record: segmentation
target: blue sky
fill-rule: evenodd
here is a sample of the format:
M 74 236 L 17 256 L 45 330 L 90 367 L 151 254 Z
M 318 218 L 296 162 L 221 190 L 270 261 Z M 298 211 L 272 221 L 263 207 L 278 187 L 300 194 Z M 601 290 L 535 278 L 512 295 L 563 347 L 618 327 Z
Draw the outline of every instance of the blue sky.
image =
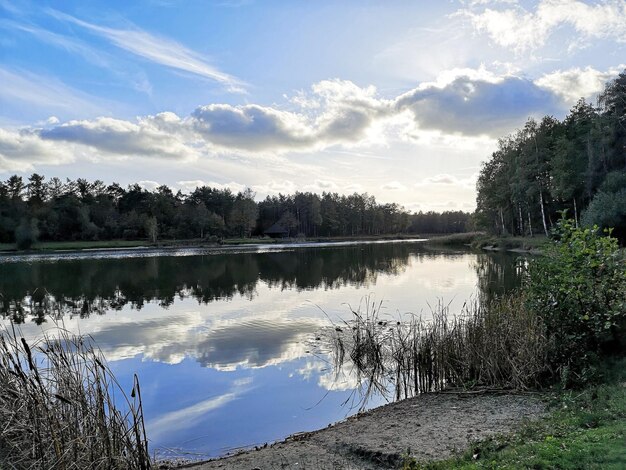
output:
M 626 1 L 541 0 L 537 2 L 495 1 L 332 1 L 178 0 L 63 2 L 0 0 L 0 177 L 36 171 L 50 177 L 82 177 L 126 184 L 140 180 L 148 189 L 163 183 L 186 191 L 199 184 L 224 185 L 236 190 L 251 186 L 259 196 L 298 190 L 352 192 L 368 191 L 382 201 L 397 201 L 412 210 L 474 209 L 475 179 L 480 165 L 495 147 L 497 138 L 521 126 L 527 117 L 551 114 L 561 118 L 581 95 L 592 100 L 605 82 L 625 68 Z

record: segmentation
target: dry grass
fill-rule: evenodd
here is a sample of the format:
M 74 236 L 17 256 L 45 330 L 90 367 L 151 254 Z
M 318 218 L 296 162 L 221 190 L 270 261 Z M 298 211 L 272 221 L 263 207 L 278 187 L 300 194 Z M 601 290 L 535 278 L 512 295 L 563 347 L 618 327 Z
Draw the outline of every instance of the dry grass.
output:
M 0 469 L 17 469 L 150 469 L 150 463 L 144 426 L 139 383 L 136 376 L 130 398 L 125 395 L 98 350 L 93 347 L 88 339 L 71 335 L 62 329 L 56 338 L 47 336 L 32 346 L 14 330 L 0 332 Z M 120 400 L 122 408 L 117 406 L 116 399 Z
M 395 399 L 407 398 L 419 393 L 437 391 L 453 387 L 483 387 L 507 389 L 524 389 L 538 385 L 541 376 L 546 370 L 547 341 L 543 321 L 525 307 L 523 298 L 517 296 L 497 300 L 484 304 L 477 302 L 465 306 L 459 315 L 451 316 L 448 307 L 440 303 L 432 312 L 433 319 L 428 321 L 416 316 L 407 322 L 388 322 L 380 319 L 381 302 L 377 304 L 368 299 L 356 310 L 351 310 L 355 318 L 343 328 L 336 328 L 333 338 L 333 354 L 336 367 L 341 367 L 348 356 L 357 372 L 359 383 L 365 383 L 364 398 L 375 390 L 384 395 L 393 393 Z

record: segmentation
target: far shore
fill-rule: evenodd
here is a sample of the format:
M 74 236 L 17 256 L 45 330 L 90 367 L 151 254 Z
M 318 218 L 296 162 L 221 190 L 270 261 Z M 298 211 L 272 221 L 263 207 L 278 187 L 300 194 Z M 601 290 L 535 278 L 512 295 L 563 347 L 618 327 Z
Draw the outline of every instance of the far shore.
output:
M 264 245 L 324 243 L 385 241 L 400 240 L 424 240 L 445 235 L 439 234 L 398 234 L 394 235 L 342 237 L 276 238 L 261 237 L 241 238 L 228 238 L 214 241 L 197 239 L 187 240 L 165 240 L 152 243 L 147 240 L 117 240 L 95 241 L 76 241 L 42 242 L 36 244 L 29 250 L 19 250 L 14 244 L 0 243 L 0 255 L 24 255 L 54 253 L 73 253 L 103 251 L 156 250 L 181 249 L 185 248 L 194 249 L 202 249 Z

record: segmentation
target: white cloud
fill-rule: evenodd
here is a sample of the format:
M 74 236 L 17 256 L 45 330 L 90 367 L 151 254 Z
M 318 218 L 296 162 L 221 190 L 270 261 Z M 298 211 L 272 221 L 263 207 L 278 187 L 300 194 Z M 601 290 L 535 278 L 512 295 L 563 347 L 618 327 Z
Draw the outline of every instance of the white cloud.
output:
M 339 152 L 374 144 L 382 148 L 397 140 L 455 149 L 481 148 L 491 145 L 493 138 L 515 129 L 528 117 L 564 113 L 572 85 L 577 83 L 576 93 L 595 89 L 603 79 L 617 72 L 615 68 L 603 74 L 590 69 L 546 75 L 537 81 L 509 74 L 500 76 L 481 67 L 477 69 L 457 69 L 444 73 L 433 82 L 423 83 L 394 99 L 380 98 L 373 87 L 362 88 L 349 81 L 327 80 L 314 84 L 308 94 L 298 94 L 308 104 L 288 110 L 276 106 L 213 104 L 199 107 L 186 118 L 167 112 L 141 117 L 133 121 L 103 117 L 57 123 L 50 121 L 42 128 L 31 128 L 4 132 L 4 141 L 11 133 L 13 142 L 0 147 L 4 169 L 11 160 L 33 164 L 43 161 L 36 156 L 46 155 L 45 161 L 52 163 L 87 157 L 95 160 L 136 157 L 195 161 L 201 158 L 219 158 L 223 161 L 241 158 L 270 158 L 278 165 L 285 165 L 282 155 L 292 152 L 300 153 L 324 150 Z M 278 180 L 252 189 L 263 194 L 293 192 L 297 187 Z M 318 181 L 310 184 L 322 190 L 335 190 L 336 186 L 320 174 Z M 382 158 L 357 152 L 363 158 Z M 32 146 L 40 148 L 33 155 Z
M 443 173 L 445 174 L 438 174 L 431 177 L 427 177 L 420 182 L 415 184 L 416 187 L 419 187 L 427 185 L 438 185 L 461 186 L 467 188 L 475 188 L 478 176 L 478 172 L 466 178 L 459 178 L 453 175 Z
M 292 194 L 299 189 L 297 185 L 292 181 L 288 180 L 281 181 L 272 181 L 266 184 L 252 186 L 252 188 L 257 194 L 261 198 L 268 195 L 287 194 Z
M 344 187 L 345 193 L 363 193 L 364 191 L 364 186 L 355 182 Z
M 78 25 L 106 39 L 116 46 L 138 56 L 153 62 L 175 69 L 213 80 L 226 85 L 229 90 L 235 92 L 244 92 L 244 84 L 238 79 L 218 69 L 209 63 L 208 59 L 193 51 L 181 44 L 168 38 L 156 36 L 134 26 L 130 29 L 118 29 L 101 26 L 81 20 L 68 14 L 53 10 L 49 10 L 50 14 L 57 19 Z
M 534 82 L 540 87 L 551 91 L 563 97 L 563 99 L 569 103 L 574 103 L 581 98 L 591 98 L 603 90 L 606 83 L 610 80 L 616 78 L 626 67 L 625 63 L 605 71 L 599 71 L 590 66 L 583 68 L 578 67 L 565 70 L 560 70 L 544 75 Z
M 144 189 L 149 191 L 153 191 L 158 187 L 160 186 L 160 183 L 156 182 L 157 181 L 145 180 L 141 180 L 143 181 L 138 181 L 138 185 Z
M 487 74 L 469 74 L 463 71 L 452 79 L 448 78 L 442 83 L 435 83 L 418 87 L 398 97 L 395 104 L 397 111 L 410 110 L 420 129 L 436 129 L 448 133 L 459 133 L 467 135 L 499 135 L 512 129 L 528 116 L 534 115 L 553 114 L 561 107 L 560 98 L 550 91 L 538 87 L 532 80 L 515 76 L 494 77 Z
M 381 189 L 385 190 L 394 191 L 403 191 L 407 189 L 406 186 L 401 183 L 397 181 L 391 181 L 381 186 Z
M 198 151 L 193 145 L 193 139 L 186 131 L 185 127 L 174 113 L 161 113 L 154 116 L 150 116 L 140 119 L 136 122 L 110 118 L 99 118 L 92 120 L 75 120 L 47 129 L 40 130 L 39 135 L 43 140 L 52 141 L 62 141 L 87 146 L 98 152 L 123 156 L 156 156 L 177 159 L 192 159 L 198 156 Z
M 0 172 L 5 171 L 25 171 L 33 169 L 33 165 L 42 164 L 61 164 L 73 162 L 75 158 L 75 149 L 52 142 L 41 139 L 37 133 L 28 129 L 22 130 L 7 130 L 0 128 Z
M 485 8 L 478 12 L 471 8 L 460 11 L 461 15 L 468 17 L 477 31 L 487 33 L 496 44 L 520 52 L 536 49 L 544 45 L 552 34 L 559 28 L 566 26 L 574 29 L 579 39 L 610 39 L 621 43 L 626 42 L 626 3 L 622 0 L 607 0 L 590 4 L 577 0 L 540 0 L 532 12 L 518 5 L 502 9 Z
M 458 180 L 455 176 L 447 174 L 440 174 L 429 178 L 425 178 L 424 182 L 434 184 L 457 184 Z
M 339 189 L 339 185 L 333 181 L 323 180 L 315 180 L 314 183 L 307 185 L 303 188 L 304 191 L 317 192 L 315 193 L 328 192 L 334 192 Z

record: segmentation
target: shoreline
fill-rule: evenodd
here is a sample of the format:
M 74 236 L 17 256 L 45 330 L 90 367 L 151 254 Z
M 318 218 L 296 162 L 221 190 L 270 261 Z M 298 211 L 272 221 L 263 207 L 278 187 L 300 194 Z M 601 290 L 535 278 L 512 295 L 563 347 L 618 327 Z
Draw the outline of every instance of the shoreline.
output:
M 181 466 L 198 470 L 252 468 L 264 469 L 285 468 L 334 468 L 357 469 L 396 468 L 408 457 L 422 462 L 446 459 L 466 450 L 472 442 L 515 430 L 523 422 L 544 416 L 547 406 L 539 393 L 522 393 L 480 390 L 474 392 L 458 391 L 447 391 L 424 394 L 395 402 L 358 414 L 319 430 L 294 434 L 281 441 L 252 448 L 206 461 L 189 463 Z
M 76 248 L 0 251 L 0 262 L 10 260 L 54 259 L 65 255 L 88 258 L 96 258 L 100 255 L 123 254 L 142 256 L 152 254 L 183 252 L 187 251 L 191 254 L 202 252 L 232 252 L 262 250 L 280 250 L 292 248 L 343 246 L 366 244 L 410 242 L 424 242 L 429 239 L 418 236 L 399 236 L 386 238 L 351 238 L 347 239 L 335 238 L 323 239 L 319 238 L 313 239 L 287 239 L 274 241 L 254 240 L 244 242 L 206 243 L 151 245 L 146 244 L 134 246 Z
M 144 240 L 115 240 L 90 242 L 86 241 L 66 242 L 43 242 L 38 246 L 25 250 L 19 250 L 12 244 L 0 244 L 0 255 L 7 254 L 13 255 L 22 254 L 67 253 L 97 251 L 108 251 L 131 250 L 196 248 L 194 249 L 206 248 L 236 246 L 312 243 L 348 242 L 371 241 L 411 240 L 424 240 L 441 236 L 437 234 L 397 234 L 393 235 L 341 237 L 277 238 L 228 238 L 220 241 L 182 240 L 165 240 L 155 244 Z

